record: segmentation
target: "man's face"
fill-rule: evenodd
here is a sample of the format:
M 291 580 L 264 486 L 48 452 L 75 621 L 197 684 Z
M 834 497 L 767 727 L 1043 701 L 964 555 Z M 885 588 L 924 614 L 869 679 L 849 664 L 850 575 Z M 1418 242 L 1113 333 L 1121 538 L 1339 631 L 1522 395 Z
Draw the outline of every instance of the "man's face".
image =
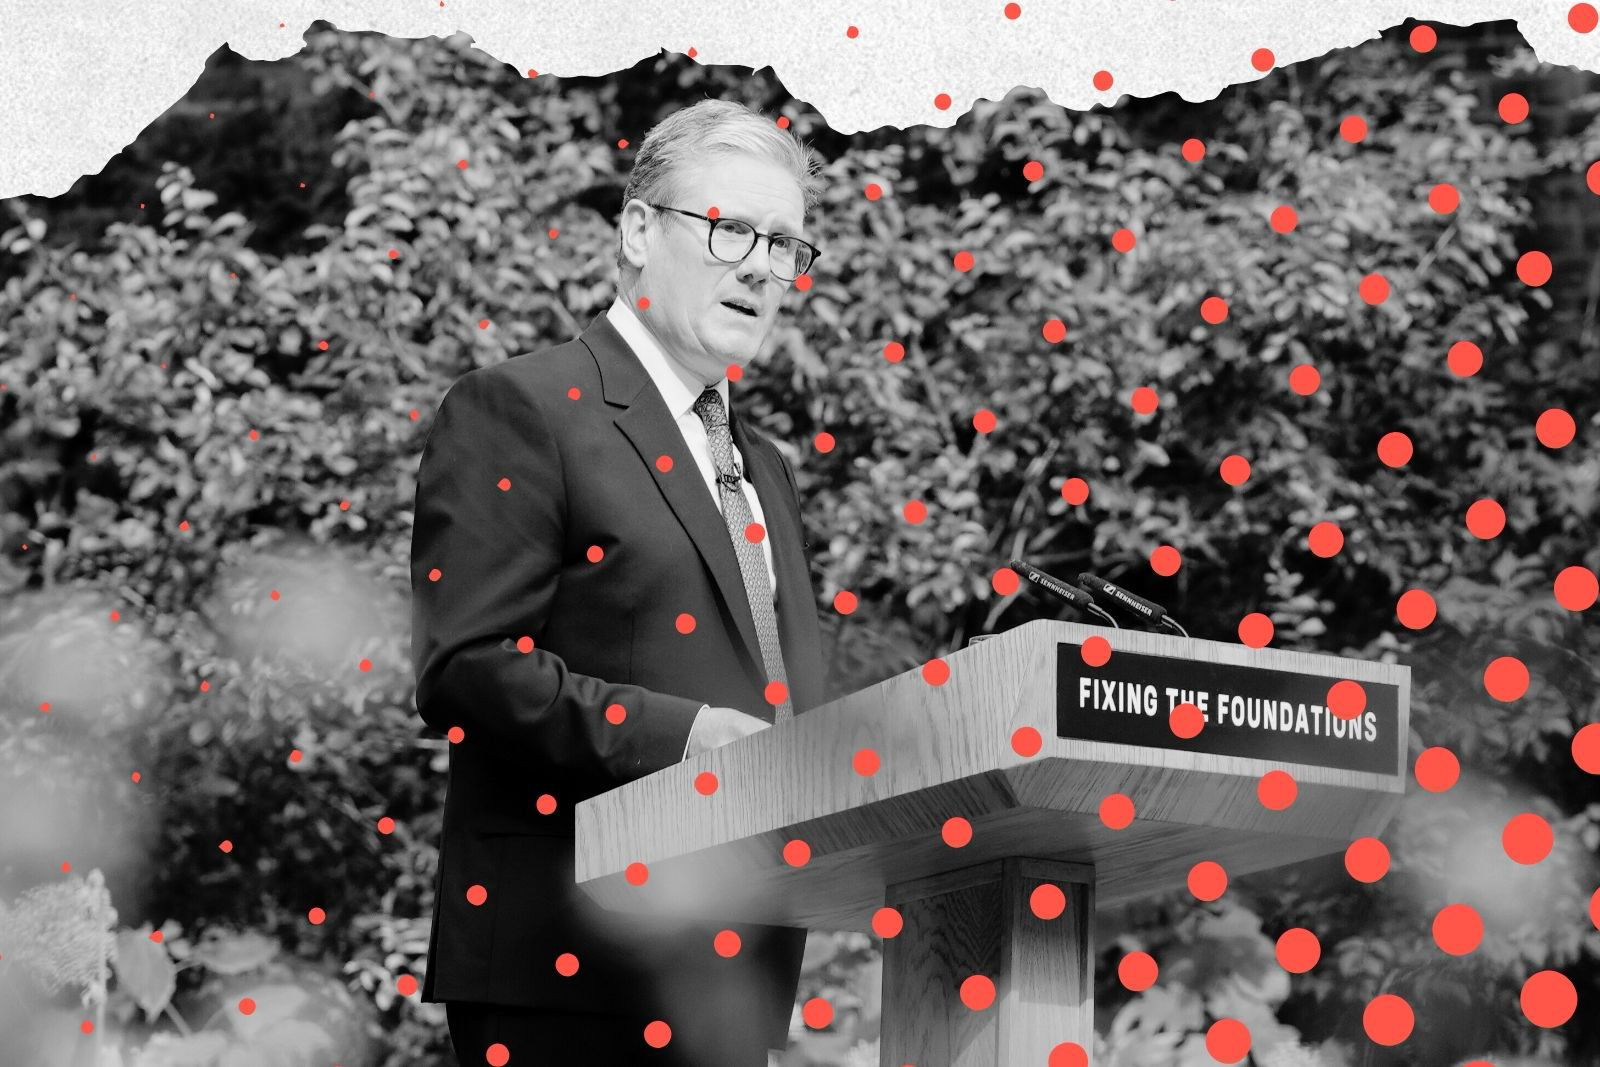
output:
M 778 279 L 769 271 L 769 247 L 763 237 L 740 263 L 724 263 L 708 250 L 708 221 L 673 212 L 652 209 L 634 200 L 625 206 L 622 222 L 624 253 L 633 263 L 643 262 L 632 292 L 622 295 L 667 353 L 707 386 L 723 378 L 730 364 L 746 367 L 759 352 L 776 319 L 781 299 L 792 283 Z M 764 234 L 786 234 L 802 238 L 803 199 L 794 175 L 777 164 L 741 153 L 722 152 L 687 169 L 677 199 L 659 201 L 698 214 L 742 221 Z M 745 301 L 756 311 L 753 316 L 726 306 L 726 300 Z M 649 309 L 640 311 L 637 300 L 648 297 Z

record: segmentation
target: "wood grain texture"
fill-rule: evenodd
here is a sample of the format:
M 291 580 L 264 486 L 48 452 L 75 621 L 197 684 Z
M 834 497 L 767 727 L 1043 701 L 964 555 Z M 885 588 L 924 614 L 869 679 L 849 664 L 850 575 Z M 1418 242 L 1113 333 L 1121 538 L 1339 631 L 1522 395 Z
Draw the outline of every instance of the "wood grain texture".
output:
M 1215 859 L 1233 876 L 1342 850 L 1356 837 L 1380 833 L 1401 801 L 1405 777 L 1159 748 L 1055 737 L 1055 645 L 1103 635 L 1116 650 L 1286 670 L 1396 685 L 1400 694 L 1395 766 L 1401 767 L 1409 724 L 1409 667 L 1050 620 L 1037 620 L 945 656 L 950 678 L 936 686 L 912 669 L 755 734 L 580 803 L 576 810 L 576 881 L 596 902 L 613 909 L 831 929 L 866 930 L 888 887 L 1015 856 L 1092 865 L 1098 902 L 1107 905 L 1182 886 L 1194 862 Z M 1286 769 L 1298 783 L 1297 801 L 1283 812 L 1265 809 L 1255 794 L 1262 773 Z M 1098 818 L 1099 803 L 1114 791 L 1131 797 L 1137 813 L 1132 826 L 1111 831 Z M 964 848 L 945 845 L 939 830 L 952 815 L 970 820 L 974 837 Z M 1044 742 L 1038 754 L 1023 758 L 1012 749 L 1011 735 L 1021 726 L 1035 727 Z M 810 861 L 793 868 L 783 859 L 783 845 L 798 838 L 810 845 Z M 872 749 L 882 762 L 875 775 L 860 776 L 851 764 L 859 749 Z M 649 866 L 646 884 L 631 886 L 621 873 L 636 860 Z M 717 791 L 703 797 L 692 784 L 702 770 L 717 775 Z
M 886 903 L 899 911 L 905 924 L 897 937 L 884 939 L 883 1006 L 879 1064 L 889 1067 L 910 1063 L 923 1067 L 990 1067 L 1046 1063 L 1050 1049 L 1068 1040 L 1093 1049 L 1092 919 L 1094 912 L 1093 868 L 1078 864 L 1012 857 L 886 887 Z M 1067 910 L 1050 920 L 1034 915 L 1030 901 L 1033 890 L 1047 881 L 1064 891 Z M 962 984 L 977 974 L 994 982 L 995 998 L 988 1007 L 970 1008 L 961 998 Z

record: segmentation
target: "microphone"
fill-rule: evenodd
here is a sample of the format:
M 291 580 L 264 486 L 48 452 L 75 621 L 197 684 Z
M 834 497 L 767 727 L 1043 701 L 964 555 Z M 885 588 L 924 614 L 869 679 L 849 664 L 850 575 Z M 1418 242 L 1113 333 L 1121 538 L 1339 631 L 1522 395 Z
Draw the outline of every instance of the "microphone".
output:
M 1082 611 L 1092 612 L 1104 618 L 1115 628 L 1120 628 L 1114 618 L 1097 605 L 1092 595 L 1075 585 L 1065 582 L 1046 573 L 1019 559 L 1011 559 L 1007 565 L 1034 583 L 1042 587 Z
M 1172 619 L 1163 607 L 1128 591 L 1108 580 L 1086 571 L 1080 573 L 1079 580 L 1091 589 L 1106 596 L 1143 621 L 1153 626 L 1166 625 L 1174 628 L 1187 637 L 1187 632 Z

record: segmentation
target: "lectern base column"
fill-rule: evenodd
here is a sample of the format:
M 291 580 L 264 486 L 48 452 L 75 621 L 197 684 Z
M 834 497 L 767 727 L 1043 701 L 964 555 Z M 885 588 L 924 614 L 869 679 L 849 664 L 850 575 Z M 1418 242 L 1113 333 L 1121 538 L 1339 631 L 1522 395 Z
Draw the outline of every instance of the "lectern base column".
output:
M 883 940 L 883 992 L 880 1067 L 1045 1067 L 1051 1049 L 1064 1042 L 1075 1042 L 1093 1054 L 1093 963 L 1094 869 L 1086 864 L 1018 857 L 1000 860 L 888 886 L 885 903 L 899 911 L 905 923 L 899 935 Z M 1036 888 L 1050 882 L 1065 894 L 1065 911 L 1051 920 L 1036 916 L 1031 899 Z M 993 981 L 994 1003 L 977 1011 L 961 998 L 962 983 L 974 975 Z

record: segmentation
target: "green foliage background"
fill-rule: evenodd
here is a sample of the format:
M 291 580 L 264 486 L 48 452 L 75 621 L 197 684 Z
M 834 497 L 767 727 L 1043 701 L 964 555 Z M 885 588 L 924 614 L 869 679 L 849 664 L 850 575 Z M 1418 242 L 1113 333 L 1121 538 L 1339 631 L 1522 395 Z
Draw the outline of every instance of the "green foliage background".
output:
M 363 1006 L 372 1063 L 449 1062 L 439 1009 L 393 993 L 400 975 L 421 976 L 444 787 L 444 747 L 411 710 L 405 603 L 415 467 L 434 408 L 464 371 L 569 339 L 612 299 L 615 216 L 635 145 L 658 117 L 704 96 L 739 98 L 790 121 L 827 161 L 828 192 L 809 233 L 826 254 L 739 394 L 795 461 L 834 670 L 848 692 L 1058 607 L 991 588 L 993 571 L 1016 554 L 1061 575 L 1092 567 L 1173 608 L 1194 635 L 1232 641 L 1246 612 L 1270 616 L 1275 645 L 1413 665 L 1412 753 L 1443 744 L 1462 759 L 1462 784 L 1438 797 L 1414 789 L 1388 834 L 1392 872 L 1371 887 L 1351 881 L 1337 857 L 1235 880 L 1217 905 L 1167 897 L 1101 917 L 1101 1063 L 1205 1063 L 1203 1027 L 1224 1013 L 1250 1020 L 1260 1063 L 1443 1064 L 1477 1053 L 1527 1051 L 1579 1064 L 1600 1057 L 1600 937 L 1584 914 L 1600 847 L 1600 796 L 1568 751 L 1575 729 L 1600 719 L 1594 624 L 1555 602 L 1551 582 L 1564 566 L 1598 567 L 1597 367 L 1587 330 L 1561 328 L 1550 293 L 1518 284 L 1511 267 L 1535 237 L 1535 196 L 1576 184 L 1600 151 L 1593 96 L 1574 96 L 1562 128 L 1505 126 L 1493 112 L 1499 85 L 1542 77 L 1519 43 L 1487 70 L 1407 49 L 1402 30 L 1192 104 L 1167 98 L 1070 113 L 1027 88 L 977 105 L 953 127 L 837 136 L 769 76 L 663 56 L 606 79 L 524 77 L 455 40 L 409 42 L 317 29 L 304 54 L 275 65 L 217 61 L 195 92 L 108 170 L 57 202 L 23 198 L 0 207 L 0 756 L 20 772 L 14 797 L 58 796 L 93 824 L 136 830 L 90 836 L 71 851 L 103 865 L 124 929 L 167 923 L 178 971 L 170 997 L 195 1026 L 244 978 L 272 984 L 335 975 Z M 1463 961 L 1431 943 L 1431 917 L 1459 891 L 1463 844 L 1523 810 L 1545 815 L 1557 830 L 1553 857 L 1502 891 L 1527 902 Z M 876 1035 L 876 939 L 815 934 L 800 991 L 844 1007 L 833 1041 L 809 1037 L 794 1062 L 845 1062 Z M 1589 1012 L 1548 1033 L 1522 1020 L 1516 994 L 1527 975 L 1550 966 L 1572 977 Z M 1361 1036 L 1361 1007 L 1379 991 L 1402 992 L 1419 1011 L 1414 1039 L 1385 1051 Z M 283 590 L 338 621 L 339 642 L 258 638 Z M 103 1002 L 107 1025 L 138 1038 L 182 1029 L 169 1014 L 147 1019 L 131 968 Z M 61 878 L 59 846 L 0 857 L 6 895 Z M 1322 938 L 1322 963 L 1289 982 L 1271 956 L 1276 934 L 1299 924 Z M 1482 667 L 1504 654 L 1529 664 L 1532 688 L 1510 704 L 1486 696 Z M 1116 960 L 1136 947 L 1163 964 L 1157 988 L 1133 998 L 1116 981 Z M 1408 587 L 1433 593 L 1440 616 L 1419 633 L 1398 624 L 1394 603 Z M 1578 418 L 1578 439 L 1558 451 L 1535 441 L 1534 419 L 1552 406 Z M 1506 532 L 1480 542 L 1462 518 L 1481 496 L 1506 506 Z M 1449 372 L 1444 352 L 1462 338 L 1484 347 L 1484 370 L 1468 379 Z M 1416 456 L 1399 471 L 1378 462 L 1376 440 L 1395 429 L 1411 436 Z M 1306 531 L 1325 519 L 1343 527 L 1345 548 L 1329 560 L 1308 552 Z M 217 968 L 216 932 L 277 946 Z M 1288 369 L 1308 361 L 1323 377 L 1310 397 L 1288 389 Z M 1392 297 L 1371 308 L 1356 289 L 1372 270 L 1390 279 Z M 1251 460 L 1250 481 L 1232 489 L 1216 473 L 1232 452 Z M 1441 180 L 1460 190 L 1461 209 L 1438 216 L 1426 195 Z M 1176 576 L 1157 577 L 1147 559 L 1163 543 L 1184 554 Z M 1227 322 L 1209 327 L 1197 311 L 1209 294 L 1228 300 Z M 1282 203 L 1300 213 L 1292 234 L 1273 234 L 1266 219 Z M 1352 112 L 1372 128 L 1355 146 L 1336 133 Z M 1151 417 L 1128 404 L 1139 385 L 1161 397 Z M 1190 135 L 1208 145 L 1198 167 L 1176 152 Z M 1061 497 L 1071 476 L 1091 486 L 1080 507 Z M 1139 241 L 1123 256 L 1107 240 L 1123 226 Z M 1067 323 L 1065 343 L 1042 340 L 1047 318 Z M 831 610 L 841 589 L 860 597 L 849 617 Z M 283 1024 L 311 1016 L 287 996 Z

